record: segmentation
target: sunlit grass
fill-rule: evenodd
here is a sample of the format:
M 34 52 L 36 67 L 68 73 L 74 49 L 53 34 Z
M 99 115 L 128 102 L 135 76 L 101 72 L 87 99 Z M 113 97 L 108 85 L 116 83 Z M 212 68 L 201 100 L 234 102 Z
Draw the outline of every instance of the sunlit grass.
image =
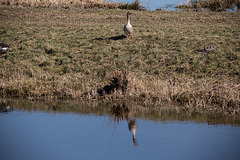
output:
M 215 105 L 223 107 L 239 107 L 240 103 L 240 73 L 240 48 L 239 29 L 240 22 L 239 13 L 198 13 L 176 12 L 149 12 L 133 11 L 131 22 L 134 28 L 134 39 L 129 41 L 126 39 L 112 40 L 108 38 L 123 35 L 123 26 L 126 22 L 126 10 L 84 9 L 68 9 L 26 8 L 1 7 L 0 41 L 11 46 L 13 51 L 0 55 L 0 86 L 1 96 L 25 97 L 31 99 L 87 99 L 91 100 L 102 99 L 110 100 L 115 99 L 133 99 L 142 104 L 159 104 L 163 102 L 171 102 L 193 107 L 205 107 L 209 105 Z M 96 90 L 110 84 L 109 78 L 115 70 L 126 70 L 128 74 L 128 88 L 125 94 L 118 92 L 100 97 Z M 213 45 L 217 48 L 204 56 L 199 50 L 203 49 L 204 45 Z
M 67 8 L 75 7 L 92 8 L 96 7 L 99 8 L 117 8 L 119 5 L 119 3 L 114 3 L 101 0 L 43 0 L 39 1 L 33 0 L 0 0 L 0 4 L 3 5 L 17 6 L 28 7 L 52 7 L 56 8 L 60 7 Z
M 40 1 L 34 0 L 0 0 L 0 5 L 12 6 L 29 7 L 35 7 L 39 8 L 43 7 L 52 8 L 77 8 L 103 8 L 114 9 L 118 8 L 123 9 L 130 9 L 137 10 L 141 8 L 143 9 L 145 8 L 140 5 L 140 1 L 138 0 L 137 0 L 132 3 L 125 4 L 121 2 L 122 3 L 113 2 L 109 2 L 106 0 L 38 0 Z

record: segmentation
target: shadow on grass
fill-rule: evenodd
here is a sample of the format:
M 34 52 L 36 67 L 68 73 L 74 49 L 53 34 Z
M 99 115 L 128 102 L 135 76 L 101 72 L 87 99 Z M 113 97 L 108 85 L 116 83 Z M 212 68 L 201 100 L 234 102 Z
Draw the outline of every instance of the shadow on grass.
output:
M 108 38 L 110 40 L 119 40 L 127 38 L 125 35 L 118 35 L 120 36 L 116 36 Z
M 119 40 L 127 38 L 125 35 L 117 35 L 119 36 L 115 36 L 107 38 L 100 38 L 102 37 L 98 38 L 95 38 L 95 40 L 106 40 L 104 39 L 113 40 Z

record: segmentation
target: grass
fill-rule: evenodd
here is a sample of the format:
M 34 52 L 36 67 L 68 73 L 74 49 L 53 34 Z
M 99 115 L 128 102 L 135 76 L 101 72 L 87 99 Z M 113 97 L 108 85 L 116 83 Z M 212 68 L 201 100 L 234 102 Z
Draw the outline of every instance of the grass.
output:
M 141 105 L 158 105 L 164 103 L 175 103 L 192 108 L 212 109 L 212 106 L 229 111 L 233 114 L 239 114 L 238 110 L 240 106 L 240 36 L 240 13 L 200 13 L 178 12 L 149 12 L 133 11 L 131 22 L 134 28 L 134 39 L 129 41 L 126 39 L 112 40 L 111 37 L 117 37 L 123 34 L 123 26 L 126 22 L 126 10 L 89 9 L 37 8 L 22 8 L 6 6 L 0 6 L 0 42 L 8 44 L 12 47 L 13 51 L 0 55 L 0 97 L 23 97 L 33 100 L 40 99 L 44 100 L 65 99 L 88 100 L 97 100 L 102 99 L 106 101 L 119 100 L 132 100 Z M 125 77 L 124 82 L 128 82 L 126 92 L 118 88 L 124 80 L 117 81 L 112 85 L 113 79 L 117 77 Z M 215 45 L 216 49 L 205 55 L 198 51 L 203 49 L 204 45 Z M 100 95 L 98 91 L 106 86 L 112 87 L 113 93 Z
M 17 6 L 26 7 L 43 7 L 60 8 L 58 7 L 67 8 L 77 7 L 88 8 L 92 8 L 96 7 L 105 8 L 117 8 L 119 4 L 117 3 L 112 3 L 100 0 L 43 0 L 39 1 L 33 0 L 0 0 L 0 3 L 3 5 Z
M 23 7 L 35 7 L 40 8 L 38 7 L 57 8 L 76 8 L 74 7 L 81 8 L 103 8 L 114 9 L 118 8 L 123 9 L 134 9 L 132 10 L 146 9 L 140 5 L 140 1 L 138 0 L 137 0 L 132 3 L 128 4 L 112 2 L 108 2 L 103 0 L 38 0 L 40 1 L 32 0 L 0 0 L 0 5 L 18 6 Z

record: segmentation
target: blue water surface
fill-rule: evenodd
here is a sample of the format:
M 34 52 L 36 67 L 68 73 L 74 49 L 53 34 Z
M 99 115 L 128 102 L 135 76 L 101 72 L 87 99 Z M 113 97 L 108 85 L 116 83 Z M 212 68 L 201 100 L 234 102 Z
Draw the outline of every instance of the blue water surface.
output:
M 155 10 L 159 8 L 162 8 L 168 10 L 177 10 L 174 7 L 177 5 L 181 4 L 185 4 L 186 0 L 140 0 L 140 4 L 146 8 L 146 9 L 151 10 Z M 105 1 L 114 2 L 118 2 L 129 3 L 129 4 L 133 2 L 135 2 L 135 0 L 107 0 Z
M 197 123 L 189 121 L 171 121 L 157 122 L 153 120 L 137 119 L 138 127 L 136 134 L 137 145 L 132 142 L 132 134 L 128 128 L 128 124 L 126 120 L 116 122 L 104 115 L 65 113 L 51 113 L 40 111 L 29 111 L 15 110 L 10 113 L 0 113 L 0 126 L 1 130 L 0 135 L 0 160 L 7 160 L 73 160 L 82 159 L 86 160 L 105 159 L 123 160 L 130 159 L 147 160 L 145 159 L 154 160 L 164 159 L 173 160 L 179 159 L 184 160 L 211 160 L 215 159 L 220 160 L 238 160 L 240 156 L 240 127 L 229 125 L 209 125 L 206 123 Z

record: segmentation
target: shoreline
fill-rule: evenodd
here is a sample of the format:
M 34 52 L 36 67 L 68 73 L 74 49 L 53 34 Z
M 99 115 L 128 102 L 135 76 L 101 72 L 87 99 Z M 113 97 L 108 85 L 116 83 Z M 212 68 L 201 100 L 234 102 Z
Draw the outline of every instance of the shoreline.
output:
M 133 117 L 140 119 L 152 120 L 157 121 L 191 121 L 199 123 L 207 123 L 210 125 L 218 125 L 225 124 L 240 125 L 240 117 L 237 115 L 233 115 L 223 111 L 214 112 L 210 110 L 194 110 L 180 106 L 168 104 L 163 104 L 160 106 L 154 106 L 156 107 L 138 105 L 128 101 L 122 102 L 112 101 L 114 102 L 105 102 L 99 101 L 95 102 L 79 101 L 70 100 L 70 101 L 51 101 L 46 102 L 38 101 L 31 101 L 24 99 L 0 99 L 0 112 L 4 113 L 10 112 L 16 110 L 31 111 L 38 111 L 52 113 L 59 113 L 90 114 L 94 114 L 102 116 L 106 116 L 115 121 L 119 121 Z

